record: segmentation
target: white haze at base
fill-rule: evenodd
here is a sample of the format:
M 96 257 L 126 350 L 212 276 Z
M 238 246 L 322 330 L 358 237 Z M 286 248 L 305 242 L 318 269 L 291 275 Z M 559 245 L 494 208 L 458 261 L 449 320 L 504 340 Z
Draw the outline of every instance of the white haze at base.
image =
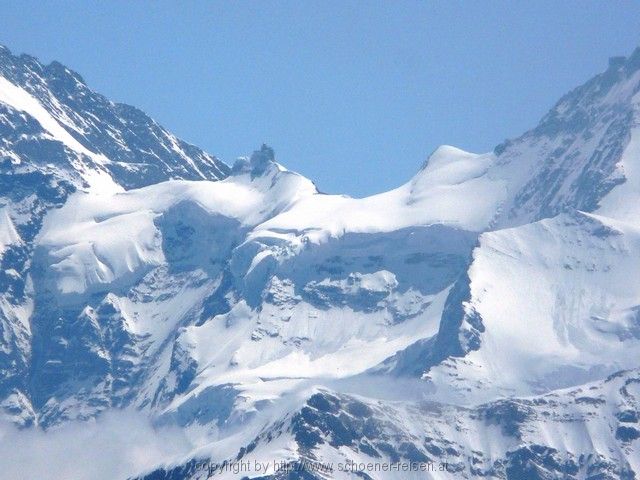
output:
M 46 432 L 38 429 L 20 430 L 9 424 L 0 424 L 0 479 L 83 480 L 105 480 L 124 479 L 139 473 L 142 469 L 151 468 L 173 458 L 179 458 L 187 454 L 193 447 L 180 428 L 154 428 L 145 414 L 129 411 L 109 411 L 94 421 L 84 422 L 71 422 Z
M 234 449 L 215 442 L 203 448 L 191 441 L 185 429 L 175 426 L 154 427 L 146 413 L 129 410 L 110 410 L 94 420 L 69 422 L 48 431 L 37 429 L 20 430 L 11 424 L 0 422 L 0 479 L 85 480 L 112 480 L 129 478 L 160 465 L 180 464 L 190 460 L 195 452 L 202 451 L 205 457 L 213 451 L 222 458 L 235 455 Z M 407 402 L 418 401 L 428 398 L 427 385 L 418 379 L 396 379 L 374 376 L 365 376 L 340 380 L 317 378 L 300 383 L 288 396 L 288 400 L 263 411 L 244 428 L 238 440 L 242 443 L 249 443 L 269 421 L 279 417 L 298 407 L 299 403 L 319 389 L 335 389 L 349 394 L 364 395 L 396 402 Z M 279 454 L 268 458 L 269 462 L 282 459 Z

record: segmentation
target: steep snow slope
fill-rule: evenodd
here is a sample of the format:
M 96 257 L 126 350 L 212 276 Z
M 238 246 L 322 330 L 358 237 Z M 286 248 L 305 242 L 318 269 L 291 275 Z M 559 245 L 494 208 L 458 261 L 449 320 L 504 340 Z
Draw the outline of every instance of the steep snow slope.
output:
M 264 224 L 265 228 L 302 230 L 306 228 L 320 228 L 333 234 L 343 231 L 388 231 L 412 225 L 442 223 L 473 231 L 481 231 L 526 223 L 553 216 L 567 209 L 594 211 L 603 199 L 620 198 L 620 202 L 609 209 L 618 211 L 621 206 L 635 203 L 621 200 L 636 193 L 635 165 L 638 141 L 631 142 L 632 137 L 636 138 L 640 81 L 640 48 L 627 59 L 612 59 L 608 70 L 563 97 L 535 128 L 516 139 L 503 142 L 491 154 L 475 155 L 447 145 L 437 149 L 414 178 L 400 188 L 364 199 L 311 197 L 290 211 Z
M 77 190 L 90 190 L 96 193 L 112 193 L 173 178 L 204 179 L 216 180 L 226 176 L 230 170 L 215 158 L 178 139 L 135 108 L 112 102 L 90 90 L 79 75 L 56 62 L 46 66 L 28 55 L 14 56 L 4 47 L 0 47 L 0 339 L 0 396 L 3 409 L 18 421 L 24 422 L 33 417 L 28 384 L 33 342 L 30 321 L 33 309 L 33 295 L 30 275 L 34 243 L 44 217 L 49 210 L 63 205 L 70 194 Z
M 203 248 L 214 250 L 232 242 L 223 237 L 239 235 L 231 230 L 249 229 L 299 197 L 315 193 L 315 187 L 303 177 L 280 170 L 274 163 L 271 175 L 252 180 L 245 175 L 237 176 L 218 182 L 197 182 L 173 181 L 109 196 L 79 193 L 69 199 L 64 208 L 52 213 L 44 222 L 37 245 L 46 250 L 51 259 L 50 272 L 52 285 L 63 293 L 86 293 L 95 284 L 104 291 L 114 282 L 145 267 L 156 266 L 165 262 L 161 231 L 167 226 L 160 220 L 170 217 L 173 222 L 189 222 L 189 215 L 202 217 L 193 220 L 213 223 L 201 226 L 197 240 Z M 231 254 L 229 247 L 216 255 L 213 251 L 208 253 L 210 263 L 224 261 Z M 206 227 L 218 228 L 218 232 L 206 232 Z M 216 218 L 221 223 L 215 226 Z
M 438 336 L 432 340 L 424 339 L 388 360 L 376 370 L 423 376 L 436 384 L 445 398 L 453 390 L 469 401 L 473 398 L 486 399 L 498 394 L 529 393 L 570 385 L 636 365 L 638 332 L 636 277 L 638 270 L 637 166 L 640 161 L 637 132 L 640 50 L 627 59 L 613 59 L 608 70 L 564 97 L 534 130 L 497 148 L 495 162 L 488 175 L 511 180 L 506 182 L 508 191 L 492 228 L 502 225 L 522 225 L 515 228 L 483 233 L 468 273 L 453 289 L 444 311 Z M 531 224 L 524 223 L 563 211 L 567 213 Z M 512 181 L 516 165 L 522 177 L 525 181 Z M 573 209 L 591 210 L 598 215 L 587 215 Z
M 207 358 L 213 361 L 193 377 L 194 389 L 174 399 L 162 416 L 189 426 L 192 435 L 203 435 L 202 417 L 227 419 L 207 439 L 220 439 L 193 457 L 219 461 L 252 455 L 259 459 L 286 458 L 296 463 L 306 460 L 332 461 L 406 458 L 421 461 L 452 458 L 454 472 L 432 478 L 492 477 L 497 478 L 631 478 L 639 463 L 633 442 L 639 437 L 633 424 L 635 405 L 613 420 L 610 411 L 625 403 L 637 380 L 628 377 L 610 393 L 589 395 L 614 380 L 576 390 L 557 390 L 548 397 L 495 402 L 495 398 L 544 392 L 601 378 L 622 368 L 638 366 L 637 272 L 640 255 L 636 211 L 637 93 L 640 88 L 640 49 L 630 58 L 612 60 L 608 70 L 562 98 L 536 128 L 484 155 L 472 155 L 447 146 L 436 151 L 414 179 L 394 191 L 359 200 L 345 197 L 310 195 L 254 228 L 234 251 L 232 267 L 243 303 L 221 316 L 232 327 L 257 311 L 261 329 L 251 331 L 258 344 L 268 340 L 268 353 L 252 346 L 245 349 L 237 338 L 221 350 L 209 347 L 208 338 L 222 338 L 224 330 L 211 322 L 188 328 L 178 342 L 198 366 Z M 283 319 L 298 326 L 308 303 L 328 306 L 313 324 L 333 319 L 336 305 L 361 308 L 374 293 L 397 284 L 417 288 L 423 299 L 415 324 L 405 320 L 412 334 L 390 344 L 388 357 L 379 363 L 377 339 L 393 336 L 396 326 L 382 333 L 348 315 L 348 323 L 375 333 L 343 359 L 331 353 L 336 343 L 326 343 L 327 334 L 308 336 L 334 367 L 314 359 L 316 349 L 309 345 L 277 362 Z M 307 385 L 360 374 L 366 370 L 377 378 L 418 376 L 432 399 L 464 405 L 437 404 L 434 408 L 443 419 L 443 430 L 431 431 L 437 420 L 422 422 L 382 400 L 382 410 L 360 408 L 350 412 L 350 400 L 333 393 L 316 397 L 297 415 L 289 413 L 295 393 Z M 184 466 L 155 473 L 155 478 L 199 478 L 193 461 Z M 263 419 L 255 441 L 233 432 L 238 425 L 250 425 L 249 418 Z M 281 406 L 283 418 L 271 428 L 264 425 L 274 416 L 260 417 L 266 405 Z M 388 255 L 398 252 L 405 266 L 414 258 L 426 261 L 418 269 L 405 271 Z M 364 252 L 381 245 L 382 260 L 360 262 Z M 388 314 L 394 310 L 389 296 L 376 306 Z M 296 472 L 269 472 L 276 478 L 298 478 Z M 331 333 L 346 331 L 338 321 L 330 326 Z M 407 231 L 417 243 L 398 242 Z M 475 418 L 471 425 L 460 424 L 462 418 Z M 466 258 L 480 232 L 477 248 Z M 432 438 L 443 442 L 430 450 Z M 412 244 L 420 250 L 407 256 Z M 366 431 L 383 432 L 380 439 Z M 352 346 L 347 336 L 338 341 Z M 230 357 L 232 369 L 222 365 Z M 340 478 L 336 472 L 324 476 Z
M 14 56 L 4 47 L 0 47 L 0 121 L 3 137 L 0 153 L 14 169 L 14 174 L 31 171 L 36 167 L 40 171 L 54 172 L 60 177 L 71 180 L 77 179 L 85 185 L 100 187 L 100 181 L 107 183 L 111 181 L 126 188 L 140 187 L 171 178 L 198 179 L 222 179 L 230 172 L 227 166 L 199 149 L 178 139 L 140 111 L 128 105 L 114 103 L 89 89 L 80 76 L 57 62 L 45 66 L 29 55 Z
M 355 199 L 345 196 L 315 196 L 298 203 L 295 207 L 262 225 L 262 229 L 302 231 L 308 230 L 321 231 L 328 235 L 336 236 L 348 232 L 360 233 L 393 231 L 412 226 L 442 224 L 470 231 L 483 231 L 491 223 L 505 194 L 505 183 L 488 177 L 487 172 L 496 159 L 493 154 L 479 155 L 471 154 L 453 147 L 443 146 L 434 152 L 419 173 L 406 184 L 394 190 L 361 199 Z
M 185 459 L 171 459 L 148 478 L 200 478 L 193 459 L 287 459 L 293 461 L 447 461 L 453 468 L 432 478 L 632 478 L 637 467 L 636 370 L 604 379 L 617 370 L 637 367 L 640 334 L 638 278 L 640 251 L 637 102 L 640 88 L 640 49 L 627 59 L 613 59 L 608 70 L 562 98 L 536 128 L 479 156 L 446 146 L 435 151 L 412 180 L 394 190 L 362 199 L 320 194 L 311 182 L 275 163 L 273 151 L 266 146 L 218 173 L 215 159 L 178 141 L 142 114 L 90 93 L 79 77 L 57 63 L 44 67 L 29 57 L 12 57 L 3 50 L 1 108 L 3 205 L 0 211 L 0 255 L 6 293 L 0 303 L 3 416 L 18 424 L 52 428 L 71 419 L 88 420 L 111 408 L 137 408 L 161 425 L 178 425 L 198 448 Z M 268 471 L 275 478 L 297 478 L 298 473 Z M 113 182 L 96 182 L 92 171 Z M 394 476 L 378 472 L 370 478 Z
M 311 182 L 275 164 L 272 151 L 267 146 L 235 164 L 232 176 L 220 182 L 170 182 L 109 196 L 95 193 L 75 193 L 64 206 L 48 215 L 36 243 L 33 277 L 36 307 L 31 324 L 38 324 L 33 376 L 41 386 L 33 399 L 43 412 L 39 421 L 46 425 L 73 416 L 73 409 L 92 397 L 96 414 L 113 400 L 164 410 L 163 415 L 191 425 L 203 402 L 217 402 L 234 391 L 226 416 L 252 411 L 311 378 L 339 378 L 363 372 L 420 338 L 434 334 L 448 285 L 463 271 L 477 234 L 439 223 L 419 225 L 405 228 L 413 210 L 429 210 L 424 199 L 398 205 L 397 225 L 388 222 L 368 232 L 323 229 L 321 225 L 297 229 L 277 227 L 280 216 L 302 215 L 297 209 L 312 199 L 324 206 L 343 199 L 354 203 L 365 218 L 379 217 L 378 207 L 368 199 L 354 200 L 319 194 Z M 68 342 L 69 326 L 80 322 L 92 331 L 83 345 Z M 119 372 L 117 343 L 128 344 L 128 367 Z M 82 372 L 67 362 L 84 357 Z M 121 393 L 114 392 L 117 375 Z M 62 343 L 54 331 L 64 332 Z M 60 320 L 49 320 L 54 311 Z
M 640 82 L 640 49 L 636 49 L 630 58 L 612 58 L 607 70 L 564 96 L 542 120 L 537 127 L 514 140 L 505 142 L 496 148 L 496 169 L 489 174 L 508 179 L 509 191 L 497 226 L 517 225 L 556 215 L 567 209 L 594 211 L 606 195 L 620 189 L 615 187 L 629 182 L 629 167 L 623 159 L 638 124 L 638 93 Z
M 482 234 L 468 273 L 468 297 L 464 301 L 461 329 L 467 324 L 479 324 L 478 343 L 466 347 L 463 357 L 432 369 L 427 376 L 435 382 L 461 389 L 468 398 L 468 389 L 480 389 L 485 399 L 487 395 L 539 392 L 595 379 L 621 369 L 635 367 L 640 356 L 640 322 L 638 302 L 640 291 L 636 279 L 640 270 L 640 231 L 638 227 L 602 217 L 575 212 L 515 228 Z

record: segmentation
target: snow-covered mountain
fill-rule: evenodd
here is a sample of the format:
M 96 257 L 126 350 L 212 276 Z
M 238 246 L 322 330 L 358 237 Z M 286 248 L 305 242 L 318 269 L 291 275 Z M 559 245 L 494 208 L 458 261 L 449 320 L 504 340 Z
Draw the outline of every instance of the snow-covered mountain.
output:
M 0 396 L 5 409 L 19 416 L 25 411 L 31 412 L 33 391 L 39 389 L 33 383 L 34 340 L 31 321 L 34 305 L 31 270 L 36 237 L 48 212 L 63 205 L 74 191 L 87 191 L 105 194 L 143 186 L 171 179 L 199 179 L 216 180 L 228 176 L 229 168 L 214 157 L 178 139 L 140 111 L 127 105 L 117 104 L 90 90 L 79 75 L 56 62 L 46 66 L 27 55 L 13 56 L 7 48 L 0 46 L 0 335 L 2 339 L 0 350 Z
M 134 108 L 113 103 L 88 89 L 79 76 L 56 63 L 45 67 L 29 56 L 15 57 L 0 48 L 0 294 L 0 405 L 4 419 L 22 427 L 54 430 L 71 421 L 89 421 L 112 409 L 135 409 L 153 421 L 156 428 L 180 427 L 194 448 L 146 472 L 130 472 L 146 479 L 240 478 L 414 478 L 605 479 L 634 478 L 640 467 L 638 415 L 640 334 L 640 48 L 628 58 L 613 58 L 607 70 L 563 97 L 534 129 L 479 156 L 446 145 L 436 150 L 412 179 L 395 190 L 361 199 L 319 193 L 311 181 L 280 166 L 267 145 L 229 168 L 213 157 L 181 141 Z M 230 465 L 265 463 L 269 469 L 234 472 Z M 413 462 L 410 471 L 392 469 L 404 462 Z

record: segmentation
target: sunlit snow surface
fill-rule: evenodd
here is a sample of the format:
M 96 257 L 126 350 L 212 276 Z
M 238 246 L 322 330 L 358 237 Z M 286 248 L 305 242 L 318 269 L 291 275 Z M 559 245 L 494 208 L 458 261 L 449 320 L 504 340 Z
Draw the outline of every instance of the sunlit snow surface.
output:
M 245 459 L 262 462 L 446 462 L 451 468 L 426 478 L 630 478 L 640 466 L 637 448 L 640 340 L 640 139 L 637 128 L 640 52 L 612 62 L 608 70 L 562 98 L 534 129 L 479 156 L 446 145 L 434 151 L 412 179 L 394 190 L 360 199 L 319 193 L 311 181 L 280 166 L 267 145 L 228 169 L 209 155 L 177 139 L 134 108 L 111 103 L 88 90 L 79 77 L 58 64 L 44 66 L 0 50 L 0 58 L 14 66 L 0 71 L 0 124 L 9 132 L 1 145 L 0 254 L 2 268 L 0 306 L 0 408 L 3 420 L 24 428 L 43 428 L 27 441 L 50 453 L 86 421 L 118 443 L 124 441 L 120 426 L 128 420 L 161 439 L 179 436 L 174 446 L 148 442 L 150 454 L 136 462 L 124 447 L 113 451 L 127 469 L 100 473 L 88 468 L 90 478 L 138 474 L 149 479 L 207 478 L 194 463 Z M 79 442 L 69 442 L 81 459 L 104 446 L 89 440 L 83 454 Z M 9 427 L 0 427 L 0 437 L 20 444 L 26 438 Z M 370 478 L 425 478 L 419 474 L 376 472 Z M 335 472 L 309 478 L 354 478 L 354 473 Z M 61 478 L 79 470 L 59 464 Z M 66 104 L 74 95 L 92 102 Z M 233 472 L 216 472 L 218 478 L 237 478 Z M 287 479 L 272 468 L 261 474 Z M 29 473 L 43 475 L 40 462 Z

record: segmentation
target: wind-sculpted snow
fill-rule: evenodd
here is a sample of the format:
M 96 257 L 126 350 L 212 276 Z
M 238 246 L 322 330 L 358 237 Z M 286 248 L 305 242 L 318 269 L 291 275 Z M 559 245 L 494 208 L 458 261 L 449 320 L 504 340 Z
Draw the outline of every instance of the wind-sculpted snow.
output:
M 170 182 L 111 195 L 77 192 L 62 207 L 48 215 L 36 243 L 33 280 L 36 304 L 31 323 L 39 326 L 34 358 L 40 365 L 34 375 L 41 386 L 36 401 L 44 406 L 52 399 L 68 398 L 72 406 L 92 397 L 96 414 L 116 397 L 120 403 L 182 411 L 200 411 L 189 406 L 217 385 L 228 384 L 240 393 L 247 414 L 275 397 L 261 386 L 265 378 L 284 377 L 269 387 L 284 392 L 304 378 L 353 375 L 365 371 L 422 336 L 435 334 L 437 312 L 449 286 L 464 270 L 477 233 L 439 224 L 404 228 L 408 214 L 401 214 L 396 227 L 388 222 L 381 232 L 349 232 L 308 235 L 309 229 L 283 231 L 272 227 L 312 196 L 331 203 L 333 197 L 319 194 L 309 181 L 274 164 L 272 151 L 266 147 L 236 165 L 232 176 L 220 182 Z M 64 332 L 65 339 L 79 323 L 90 326 L 92 340 L 77 346 L 71 341 L 60 342 L 54 331 Z M 116 336 L 129 350 L 129 370 L 115 372 L 120 353 L 113 345 L 111 329 L 121 332 Z M 78 390 L 78 363 L 83 357 L 80 370 L 98 384 Z M 345 369 L 345 360 L 368 344 L 369 353 Z M 99 321 L 92 314 L 104 308 L 116 309 L 117 316 Z M 55 422 L 55 415 L 68 415 L 46 407 L 46 422 Z M 190 425 L 195 419 L 182 415 L 176 417 Z M 48 320 L 54 311 L 60 320 Z
M 211 156 L 181 142 L 136 109 L 112 103 L 89 90 L 79 76 L 56 63 L 45 67 L 30 57 L 15 57 L 0 49 L 0 285 L 0 406 L 3 417 L 20 426 L 53 430 L 70 421 L 87 421 L 115 409 L 135 408 L 161 428 L 179 428 L 195 450 L 139 475 L 147 479 L 237 478 L 239 461 L 273 466 L 250 474 L 257 478 L 382 478 L 631 479 L 640 467 L 637 374 L 640 351 L 640 193 L 638 115 L 640 52 L 611 62 L 608 70 L 563 97 L 535 128 L 485 154 L 473 154 L 448 146 L 439 147 L 410 181 L 393 190 L 361 199 L 320 193 L 311 181 L 276 163 L 274 151 L 266 145 L 228 168 Z M 402 462 L 439 470 L 391 470 Z M 339 469 L 355 463 L 364 469 Z

